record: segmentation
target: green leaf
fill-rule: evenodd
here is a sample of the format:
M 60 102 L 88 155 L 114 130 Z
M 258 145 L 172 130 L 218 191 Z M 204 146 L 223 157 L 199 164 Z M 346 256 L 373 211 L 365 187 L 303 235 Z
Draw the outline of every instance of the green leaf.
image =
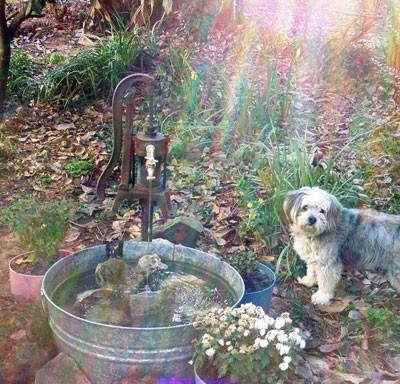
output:
M 41 0 L 31 0 L 30 5 L 31 6 L 27 8 L 31 8 L 32 12 L 37 15 L 41 15 L 43 9 L 45 4 L 45 1 Z

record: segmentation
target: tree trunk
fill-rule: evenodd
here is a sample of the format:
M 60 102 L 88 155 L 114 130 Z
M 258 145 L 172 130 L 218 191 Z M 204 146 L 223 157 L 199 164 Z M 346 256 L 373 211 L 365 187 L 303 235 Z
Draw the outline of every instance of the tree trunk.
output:
M 7 30 L 0 30 L 0 110 L 4 104 L 6 97 L 6 92 L 10 61 L 11 51 L 11 39 L 9 34 Z
M 27 19 L 33 17 L 40 17 L 42 9 L 45 6 L 46 0 L 37 0 L 39 1 L 29 0 L 26 2 L 20 2 L 19 11 L 11 17 L 11 21 L 7 22 L 6 11 L 6 0 L 0 0 L 0 111 L 2 108 L 6 98 L 6 91 L 9 71 L 11 52 L 11 41 L 22 22 Z
M 11 50 L 11 35 L 7 25 L 7 22 L 5 12 L 5 0 L 0 0 L 0 110 L 1 110 L 5 100 L 8 75 L 9 69 Z

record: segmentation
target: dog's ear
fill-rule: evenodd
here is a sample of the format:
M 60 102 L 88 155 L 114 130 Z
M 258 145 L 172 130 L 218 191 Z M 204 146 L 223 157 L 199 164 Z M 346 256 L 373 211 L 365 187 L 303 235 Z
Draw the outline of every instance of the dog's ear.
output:
M 283 220 L 286 225 L 292 225 L 298 213 L 301 208 L 302 202 L 303 197 L 307 194 L 307 191 L 311 188 L 305 187 L 298 190 L 288 192 L 285 198 L 283 206 L 283 213 L 284 215 Z
M 288 192 L 284 200 L 283 207 L 283 221 L 286 226 L 290 226 L 293 222 L 290 216 L 291 209 L 292 209 L 295 192 L 296 191 L 290 191 L 292 192 Z
M 341 210 L 342 210 L 342 206 L 335 196 L 329 194 L 329 202 L 330 200 L 329 208 L 326 215 L 330 231 L 336 231 Z

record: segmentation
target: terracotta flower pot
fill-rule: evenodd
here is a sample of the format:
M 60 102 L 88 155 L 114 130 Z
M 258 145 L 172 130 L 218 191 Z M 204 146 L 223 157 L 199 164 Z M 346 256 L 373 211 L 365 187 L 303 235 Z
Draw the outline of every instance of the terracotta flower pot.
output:
M 41 306 L 41 292 L 42 282 L 45 275 L 32 275 L 20 273 L 14 270 L 12 266 L 16 260 L 27 256 L 32 252 L 27 252 L 16 256 L 10 260 L 9 265 L 9 272 L 11 292 L 12 294 L 25 297 L 25 298 L 33 300 L 38 306 Z M 68 250 L 61 250 L 57 251 L 58 260 L 73 253 L 72 251 Z

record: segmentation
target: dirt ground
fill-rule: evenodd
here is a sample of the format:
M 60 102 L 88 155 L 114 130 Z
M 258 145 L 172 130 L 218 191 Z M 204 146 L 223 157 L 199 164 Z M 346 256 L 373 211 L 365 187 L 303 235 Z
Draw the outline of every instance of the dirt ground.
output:
M 0 227 L 0 236 L 1 240 L 0 245 L 0 292 L 5 295 L 9 295 L 10 293 L 8 271 L 8 263 L 11 258 L 16 255 L 15 250 L 16 252 L 16 243 L 15 239 L 11 233 L 7 228 Z

